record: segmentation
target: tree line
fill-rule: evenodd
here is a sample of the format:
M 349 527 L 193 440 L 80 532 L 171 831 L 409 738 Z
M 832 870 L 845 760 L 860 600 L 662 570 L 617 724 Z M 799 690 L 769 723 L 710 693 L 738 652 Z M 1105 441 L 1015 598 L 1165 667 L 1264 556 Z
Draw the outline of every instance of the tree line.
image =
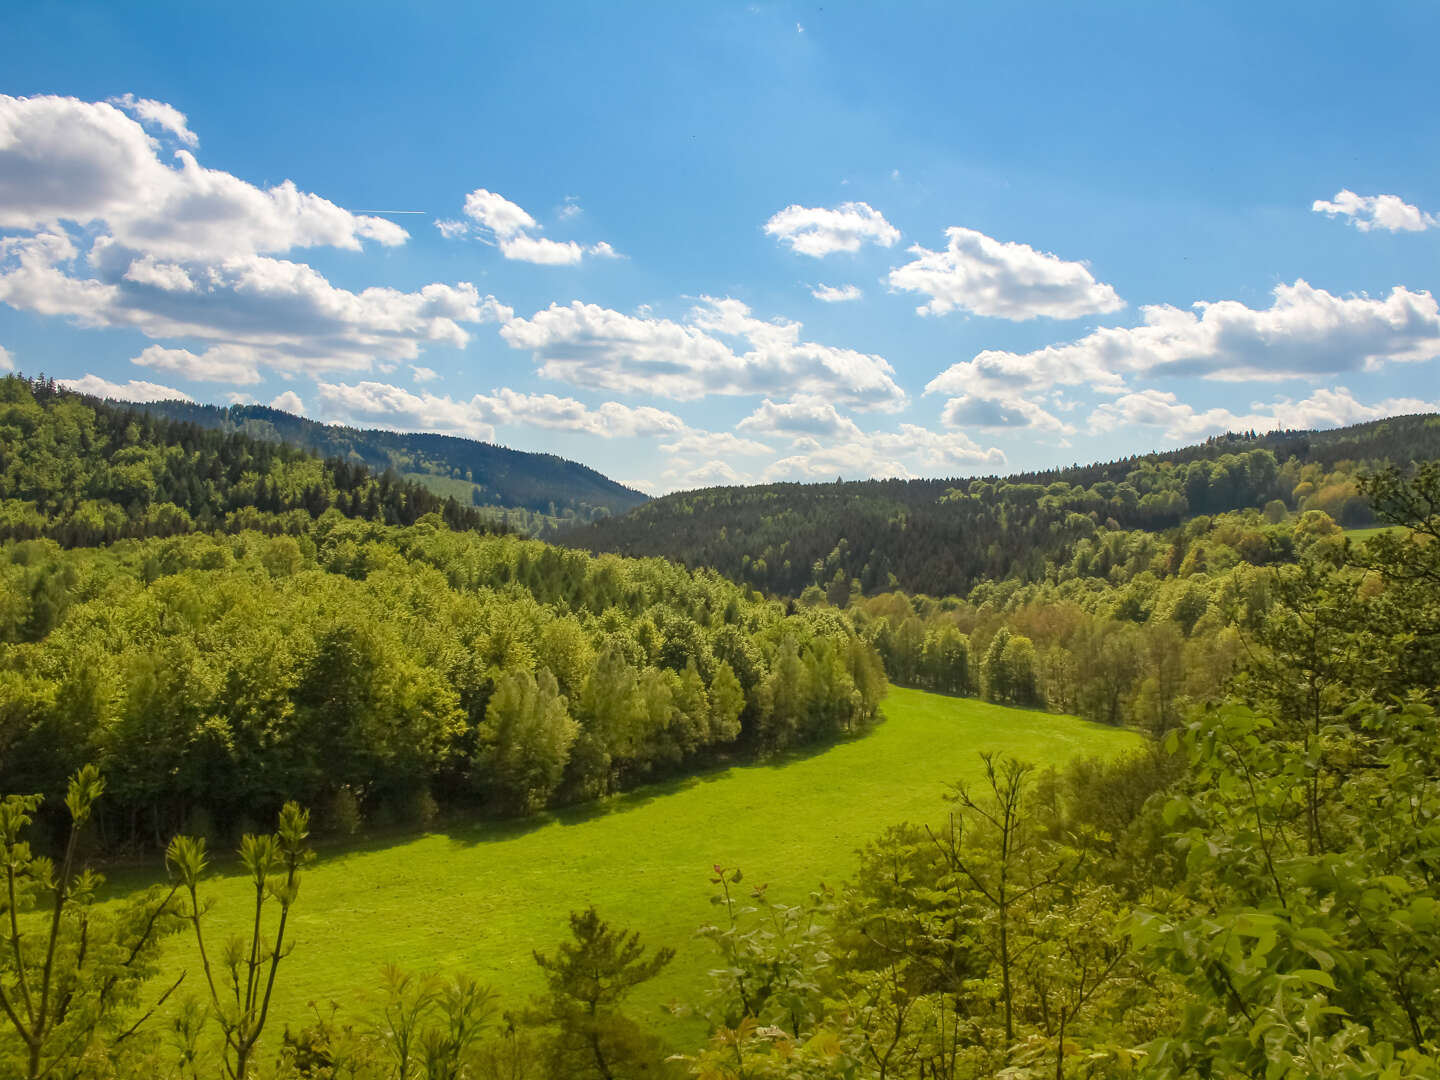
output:
M 667 563 L 585 555 L 532 541 L 451 531 L 434 515 L 407 529 L 348 519 L 332 508 L 299 537 L 243 533 L 120 541 L 102 549 L 64 549 L 46 539 L 0 547 L 0 788 L 56 794 L 79 765 L 96 761 L 108 777 L 109 796 L 96 824 L 109 851 L 161 847 L 176 830 L 238 829 L 294 798 L 316 809 L 321 827 L 349 832 L 360 819 L 426 821 L 443 807 L 514 815 L 595 797 L 725 755 L 765 753 L 864 729 L 874 718 L 886 681 L 873 648 L 832 612 L 787 610 L 711 573 L 691 573 Z
M 842 603 L 857 632 L 876 647 L 893 682 L 947 693 L 980 696 L 994 702 L 1075 714 L 1103 723 L 1133 726 L 1160 737 L 1179 723 L 1191 706 L 1218 699 L 1244 658 L 1244 633 L 1262 624 L 1275 600 L 1275 570 L 1305 559 L 1344 559 L 1346 534 L 1323 512 L 1313 510 L 1272 522 L 1257 510 L 1197 518 L 1164 533 L 1100 529 L 1074 546 L 1068 559 L 1043 582 L 984 582 L 964 598 L 915 596 L 897 592 L 866 596 L 840 589 L 806 588 L 800 606 Z

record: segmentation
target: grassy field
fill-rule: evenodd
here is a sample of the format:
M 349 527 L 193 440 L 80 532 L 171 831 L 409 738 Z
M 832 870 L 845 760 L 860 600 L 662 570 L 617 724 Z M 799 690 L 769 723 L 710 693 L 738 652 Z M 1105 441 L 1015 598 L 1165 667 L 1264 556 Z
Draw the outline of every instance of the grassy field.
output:
M 979 775 L 979 750 L 1001 751 L 1040 764 L 1058 763 L 1080 753 L 1110 755 L 1139 741 L 1133 734 L 1068 718 L 896 688 L 885 701 L 886 721 L 866 737 L 772 764 L 749 765 L 646 788 L 580 811 L 512 825 L 481 824 L 402 840 L 326 850 L 305 879 L 292 920 L 295 951 L 280 971 L 272 1030 L 304 1019 L 309 1000 L 324 1007 L 333 999 L 349 1012 L 379 985 L 379 969 L 389 960 L 411 969 L 466 970 L 500 989 L 507 1004 L 518 1004 L 540 986 L 530 950 L 549 949 L 567 933 L 567 912 L 593 902 L 607 919 L 640 931 L 645 942 L 675 946 L 678 958 L 662 976 L 638 992 L 634 1004 L 674 1038 L 693 1040 L 699 1031 L 660 1013 L 664 1001 L 699 997 L 714 954 L 694 931 L 715 917 L 708 880 L 711 864 L 740 865 L 751 882 L 769 882 L 772 899 L 801 900 L 820 880 L 835 882 L 852 873 L 855 850 L 889 823 L 942 819 L 944 784 Z M 247 910 L 238 878 L 212 877 L 207 892 L 216 900 L 208 940 L 239 928 Z M 169 964 L 199 970 L 192 938 L 171 941 Z
M 1373 537 L 1384 533 L 1409 531 L 1402 526 L 1376 526 L 1356 528 L 1347 528 L 1343 531 L 1352 543 L 1358 544 Z

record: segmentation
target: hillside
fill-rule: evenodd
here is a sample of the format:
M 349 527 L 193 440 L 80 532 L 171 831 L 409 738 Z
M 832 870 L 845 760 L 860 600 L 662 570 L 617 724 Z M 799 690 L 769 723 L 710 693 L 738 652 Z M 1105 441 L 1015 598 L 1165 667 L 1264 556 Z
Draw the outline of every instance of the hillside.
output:
M 708 566 L 733 579 L 776 594 L 797 596 L 811 584 L 846 595 L 854 581 L 867 594 L 893 588 L 934 595 L 964 595 L 984 580 L 1041 580 L 1098 528 L 1162 530 L 1192 517 L 1253 508 L 1277 514 L 1322 510 L 1346 527 L 1372 525 L 1374 516 L 1354 485 L 1359 473 L 1383 462 L 1440 459 L 1440 415 L 1418 415 L 1377 421 L 1338 430 L 1220 437 L 1194 447 L 1045 472 L 967 480 L 878 480 L 824 484 L 790 483 L 683 491 L 654 500 L 621 517 L 565 531 L 561 541 L 593 551 L 673 558 L 691 567 Z
M 287 442 L 326 457 L 367 466 L 378 473 L 392 468 L 404 478 L 420 483 L 442 497 L 453 497 L 464 505 L 511 513 L 505 523 L 521 531 L 541 532 L 545 527 L 621 514 L 645 502 L 647 497 L 606 477 L 590 467 L 550 454 L 524 452 L 457 436 L 364 429 L 321 423 L 261 405 L 219 406 L 170 401 L 137 406 L 153 413 L 219 430 L 241 432 L 255 439 Z
M 479 510 L 387 472 L 377 475 L 362 464 L 320 458 L 310 451 L 233 431 L 209 430 L 193 423 L 77 395 L 44 382 L 9 376 L 0 379 L 0 540 L 50 538 L 67 547 L 101 544 L 124 538 L 163 537 L 216 530 L 254 529 L 270 533 L 298 533 L 327 511 L 384 524 L 411 525 L 426 514 L 438 514 L 454 529 L 504 531 Z

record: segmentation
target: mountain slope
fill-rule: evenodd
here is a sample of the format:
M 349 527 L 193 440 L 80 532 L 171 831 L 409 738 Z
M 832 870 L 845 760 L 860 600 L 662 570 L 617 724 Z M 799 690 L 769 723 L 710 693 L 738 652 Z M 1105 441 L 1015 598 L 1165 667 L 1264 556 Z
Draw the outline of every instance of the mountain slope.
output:
M 1385 463 L 1440 458 L 1440 417 L 1432 414 L 1385 419 L 1338 430 L 1224 436 L 1178 450 L 1044 472 L 969 480 L 880 480 L 827 484 L 779 484 L 701 489 L 664 496 L 618 518 L 567 531 L 559 539 L 593 551 L 673 558 L 691 567 L 710 566 L 728 577 L 774 593 L 795 596 L 812 584 L 844 593 L 855 580 L 867 594 L 893 587 L 932 595 L 965 594 L 982 579 L 1038 579 L 1077 542 L 1103 527 L 1165 529 L 1195 515 L 1269 506 L 1271 513 L 1323 510 L 1344 525 L 1367 525 L 1373 519 L 1353 483 L 1359 471 Z
M 463 504 L 498 511 L 522 511 L 511 524 L 537 532 L 537 525 L 590 520 L 625 513 L 648 498 L 584 465 L 554 455 L 513 450 L 488 443 L 447 435 L 395 432 L 325 424 L 261 405 L 214 406 L 172 401 L 141 405 L 147 411 L 216 429 L 242 432 L 254 438 L 287 442 L 313 451 L 321 456 L 361 464 L 382 473 L 387 467 L 443 496 L 453 497 Z
M 233 431 L 223 431 L 70 393 L 50 383 L 9 376 L 0 379 L 0 540 L 46 537 L 67 547 L 105 544 L 116 540 L 246 528 L 292 535 L 329 510 L 381 524 L 410 525 L 426 514 L 439 514 L 455 529 L 495 531 L 496 525 L 482 512 L 388 472 L 377 475 L 363 464 L 321 459 L 311 451 Z

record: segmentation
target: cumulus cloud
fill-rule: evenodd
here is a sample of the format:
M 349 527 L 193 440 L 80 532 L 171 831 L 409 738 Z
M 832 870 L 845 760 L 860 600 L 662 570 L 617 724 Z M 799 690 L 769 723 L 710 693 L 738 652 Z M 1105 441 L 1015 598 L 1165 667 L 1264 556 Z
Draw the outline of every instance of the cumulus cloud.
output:
M 1138 425 L 1161 427 L 1167 437 L 1177 440 L 1190 440 L 1213 434 L 1236 430 L 1319 429 L 1340 427 L 1388 416 L 1439 411 L 1440 402 L 1409 398 L 1389 398 L 1369 406 L 1355 399 L 1348 388 L 1320 389 L 1301 401 L 1282 399 L 1269 403 L 1253 403 L 1248 413 L 1238 414 L 1221 407 L 1199 410 L 1179 400 L 1173 393 L 1149 389 L 1126 395 L 1098 407 L 1090 416 L 1090 427 L 1103 431 Z
M 414 359 L 427 342 L 463 346 L 470 337 L 463 324 L 503 320 L 514 313 L 467 282 L 428 285 L 415 292 L 373 287 L 356 292 L 338 288 L 312 267 L 277 255 L 319 245 L 358 250 L 366 240 L 394 246 L 408 237 L 398 225 L 374 216 L 357 215 L 288 182 L 263 190 L 225 172 L 203 168 L 188 150 L 176 150 L 174 166 L 159 158 L 159 145 L 136 120 L 114 105 L 56 97 L 0 97 L 0 228 L 25 234 L 0 237 L 0 302 L 42 315 L 65 317 L 82 326 L 134 329 L 153 339 L 194 338 L 208 346 L 204 354 L 172 349 L 150 354 L 144 365 L 199 378 L 251 384 L 257 364 L 293 370 L 368 370 L 374 365 Z M 124 98 L 119 104 L 179 137 L 185 117 L 160 103 Z
M 511 319 L 500 330 L 510 347 L 531 351 L 542 375 L 582 386 L 627 393 L 655 394 L 677 400 L 692 400 L 711 394 L 772 394 L 817 393 L 855 408 L 892 410 L 903 406 L 905 395 L 893 378 L 894 370 L 884 357 L 800 340 L 801 323 L 782 320 L 767 322 L 755 318 L 740 300 L 705 298 L 682 323 L 645 315 L 629 315 L 576 300 L 567 305 L 554 304 L 528 318 Z
M 517 204 L 494 192 L 481 188 L 468 193 L 462 210 L 467 220 L 438 220 L 436 226 L 446 238 L 456 238 L 474 233 L 498 247 L 505 259 L 541 265 L 576 265 L 587 255 L 605 258 L 618 258 L 618 254 L 610 244 L 604 241 L 587 246 L 571 241 L 557 241 L 533 235 L 543 229 L 530 214 Z M 559 213 L 563 221 L 581 213 L 574 196 L 569 196 Z
M 989 350 L 950 367 L 928 383 L 925 391 L 990 396 L 1046 391 L 1056 386 L 1086 386 L 1106 394 L 1124 393 L 1127 376 L 1136 373 L 1242 380 L 1322 377 L 1355 370 L 1377 370 L 1387 363 L 1421 361 L 1440 355 L 1440 309 L 1429 291 L 1413 292 L 1397 285 L 1386 298 L 1340 297 L 1298 279 L 1293 285 L 1276 286 L 1271 307 L 1255 310 L 1237 301 L 1199 302 L 1189 312 L 1166 304 L 1143 307 L 1144 325 L 1131 328 L 1101 328 L 1074 342 L 1023 353 Z
M 721 486 L 735 486 L 750 482 L 752 478 L 749 473 L 736 470 L 729 462 L 717 459 L 712 459 L 696 465 L 670 469 L 664 476 L 669 490 L 675 490 Z
M 466 400 L 424 392 L 415 392 L 373 380 L 354 384 L 318 382 L 317 387 L 324 412 L 334 418 L 399 430 L 420 430 L 461 435 L 492 442 L 496 426 L 526 426 L 577 432 L 606 438 L 639 437 L 682 433 L 687 428 L 676 415 L 650 406 L 632 407 L 609 401 L 593 409 L 574 399 L 547 394 L 525 394 L 504 387 Z
M 112 105 L 51 96 L 20 98 L 0 95 L 0 228 L 32 230 L 53 229 L 62 222 L 86 225 L 101 221 L 116 244 L 168 260 L 216 260 L 318 246 L 358 250 L 366 238 L 389 246 L 403 243 L 408 235 L 400 226 L 382 218 L 354 214 L 287 181 L 268 189 L 260 189 L 226 172 L 204 168 L 188 150 L 176 150 L 174 168 L 161 160 L 155 143 L 138 122 Z
M 1419 231 L 1440 225 L 1440 218 L 1404 201 L 1394 194 L 1362 196 L 1343 188 L 1331 201 L 1317 200 L 1312 204 L 1312 212 L 1322 212 L 1332 217 L 1344 217 L 1360 231 L 1381 229 L 1392 232 Z
M 215 346 L 198 355 L 183 348 L 167 348 L 153 344 L 131 359 L 131 363 L 169 374 L 192 380 L 247 385 L 261 381 L 256 350 L 243 346 Z
M 794 448 L 798 451 L 769 465 L 762 474 L 764 480 L 830 478 L 838 475 L 846 479 L 880 477 L 910 478 L 921 475 L 952 475 L 964 471 L 993 471 L 1006 465 L 1005 453 L 997 448 L 983 448 L 962 432 L 939 433 L 917 425 L 903 423 L 897 432 L 872 432 L 829 446 L 822 445 L 816 440 L 798 440 Z
M 843 478 L 931 476 L 995 470 L 1005 465 L 1005 454 L 997 448 L 983 448 L 964 432 L 936 432 L 914 424 L 902 424 L 897 431 L 865 431 L 822 399 L 803 396 L 783 403 L 766 400 L 753 414 L 738 423 L 736 433 L 687 431 L 684 435 L 661 443 L 668 462 L 661 479 L 672 488 L 710 484 Z M 770 442 L 789 443 L 778 455 L 770 449 Z M 762 436 L 767 442 L 758 442 L 749 436 Z
M 106 399 L 135 402 L 145 402 L 170 400 L 193 401 L 188 395 L 178 389 L 140 380 L 131 380 L 125 383 L 114 383 L 94 374 L 87 374 L 77 379 L 56 379 L 57 384 L 75 392 Z
M 909 249 L 915 260 L 889 271 L 889 285 L 894 289 L 921 293 L 931 298 L 916 310 L 923 315 L 941 315 L 956 309 L 1020 322 L 1037 317 L 1068 319 L 1118 310 L 1126 305 L 1111 285 L 1097 282 L 1085 264 L 1065 260 L 1022 243 L 999 241 L 970 228 L 952 227 L 946 230 L 948 245 L 944 251 L 934 251 L 917 244 Z
M 271 408 L 299 416 L 304 414 L 304 402 L 294 390 L 288 390 L 278 395 L 269 403 Z
M 11 353 L 4 347 L 0 345 L 0 371 L 10 371 L 14 370 L 14 363 Z
M 197 148 L 199 143 L 198 136 L 189 129 L 186 115 L 172 105 L 152 99 L 138 99 L 130 92 L 119 97 L 110 99 L 111 103 L 133 114 L 143 123 L 159 127 L 167 131 L 180 142 L 192 148 Z
M 482 188 L 471 192 L 465 197 L 464 214 L 482 227 L 487 229 L 500 238 L 515 236 L 538 227 L 534 218 L 521 207 L 498 194 Z
M 900 231 L 890 224 L 881 213 L 864 202 L 848 202 L 834 208 L 808 208 L 793 204 L 776 213 L 765 224 L 764 231 L 790 247 L 795 252 L 818 258 L 836 252 L 855 252 L 866 242 L 889 248 L 900 239 Z
M 420 383 L 431 381 L 440 378 L 439 373 L 428 367 L 417 365 L 411 365 L 411 374 L 414 381 Z
M 863 294 L 859 287 L 853 284 L 836 287 L 820 284 L 811 289 L 812 295 L 817 299 L 827 302 L 847 302 L 861 299 Z
M 309 265 L 263 256 L 234 257 L 218 263 L 189 264 L 180 271 L 156 262 L 139 275 L 130 272 L 146 260 L 102 237 L 94 243 L 87 259 L 95 276 L 76 276 L 78 252 L 66 233 L 46 232 L 27 237 L 0 239 L 0 301 L 22 310 L 67 318 L 84 327 L 136 329 L 153 339 L 185 337 L 230 347 L 225 354 L 233 358 L 246 348 L 253 361 L 281 369 L 368 370 L 377 359 L 414 360 L 426 342 L 463 347 L 470 338 L 463 324 L 505 321 L 514 313 L 468 283 L 427 285 L 415 293 L 373 286 L 356 293 L 336 287 Z M 186 362 L 177 354 L 171 363 Z
M 674 457 L 694 457 L 711 458 L 722 456 L 730 458 L 772 454 L 772 449 L 766 444 L 728 432 L 717 432 L 690 428 L 686 428 L 682 433 L 662 443 L 660 448 Z
M 942 421 L 946 426 L 965 429 L 974 428 L 989 430 L 1023 429 L 1035 432 L 1054 432 L 1067 435 L 1076 433 L 1075 427 L 1063 421 L 1037 403 L 1018 395 L 1002 395 L 986 396 L 968 394 L 950 399 L 942 409 Z
M 817 397 L 801 395 L 788 402 L 778 403 L 766 398 L 757 410 L 737 424 L 737 430 L 764 435 L 781 435 L 833 439 L 862 439 L 862 434 L 854 421 L 840 413 L 832 403 Z
M 574 241 L 559 242 L 546 238 L 521 234 L 516 236 L 499 238 L 500 251 L 505 258 L 540 265 L 574 265 L 582 261 L 586 250 Z

